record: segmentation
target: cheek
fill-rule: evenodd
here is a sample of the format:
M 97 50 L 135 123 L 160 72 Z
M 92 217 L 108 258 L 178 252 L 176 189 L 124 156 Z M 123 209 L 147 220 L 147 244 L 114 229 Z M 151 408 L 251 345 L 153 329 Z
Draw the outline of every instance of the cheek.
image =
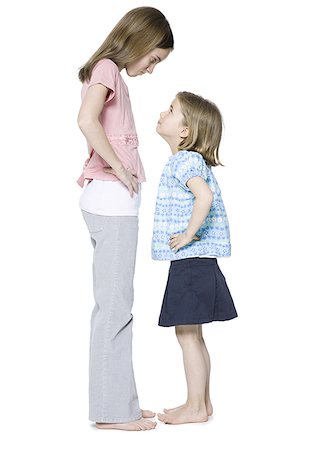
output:
M 140 68 L 146 69 L 149 65 L 149 59 L 144 59 L 142 60 L 141 60 L 139 64 Z
M 162 127 L 164 131 L 165 130 L 167 133 L 171 132 L 172 128 L 173 128 L 171 122 L 170 124 L 170 120 L 166 120 L 162 123 Z
M 135 72 L 137 69 L 137 64 L 136 62 L 132 62 L 129 66 L 131 72 Z

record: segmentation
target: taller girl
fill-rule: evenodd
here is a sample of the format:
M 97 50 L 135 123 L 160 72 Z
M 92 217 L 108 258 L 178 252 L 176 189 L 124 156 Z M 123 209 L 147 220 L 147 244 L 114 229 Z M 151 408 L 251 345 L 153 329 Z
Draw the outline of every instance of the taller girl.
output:
M 145 179 L 144 170 L 137 150 L 138 142 L 128 89 L 120 73 L 124 68 L 130 77 L 153 72 L 156 65 L 168 56 L 174 44 L 172 31 L 167 20 L 159 10 L 149 7 L 139 7 L 128 12 L 113 29 L 101 46 L 80 70 L 79 79 L 83 82 L 82 93 L 82 105 L 79 113 L 78 124 L 88 143 L 89 156 L 78 182 L 82 188 L 85 180 L 89 180 L 80 199 L 80 206 L 89 231 L 94 249 L 93 275 L 95 306 L 91 317 L 89 392 L 89 420 L 96 422 L 97 428 L 115 428 L 125 430 L 143 430 L 155 428 L 156 423 L 145 418 L 155 416 L 149 411 L 142 411 L 139 405 L 132 364 L 132 324 L 133 286 L 138 230 L 138 213 L 141 193 L 140 185 Z

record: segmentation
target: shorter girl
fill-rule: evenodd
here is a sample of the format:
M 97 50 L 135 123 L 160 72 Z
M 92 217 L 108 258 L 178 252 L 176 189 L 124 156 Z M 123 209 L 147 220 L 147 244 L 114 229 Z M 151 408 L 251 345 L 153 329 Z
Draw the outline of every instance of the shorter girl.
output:
M 224 277 L 217 263 L 217 257 L 230 256 L 230 239 L 228 219 L 217 182 L 210 167 L 219 165 L 218 152 L 222 131 L 222 118 L 217 106 L 201 97 L 187 92 L 179 92 L 168 111 L 161 113 L 157 126 L 157 131 L 169 144 L 172 154 L 161 175 L 155 211 L 152 245 L 152 258 L 158 260 L 171 260 L 168 279 L 159 320 L 159 326 L 175 326 L 177 338 L 182 349 L 188 394 L 186 403 L 179 407 L 167 410 L 157 416 L 162 422 L 176 424 L 207 421 L 213 411 L 209 393 L 210 359 L 202 334 L 202 323 L 229 320 L 238 316 Z

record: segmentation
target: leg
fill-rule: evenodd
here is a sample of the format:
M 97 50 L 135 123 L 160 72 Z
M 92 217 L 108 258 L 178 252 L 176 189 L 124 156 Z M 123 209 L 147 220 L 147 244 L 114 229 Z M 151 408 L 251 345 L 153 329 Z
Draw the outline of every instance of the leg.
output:
M 211 416 L 213 413 L 213 409 L 210 398 L 210 372 L 211 368 L 210 357 L 207 349 L 205 343 L 202 332 L 202 325 L 199 325 L 199 333 L 202 351 L 204 358 L 206 366 L 207 372 L 206 389 L 205 396 L 207 412 L 208 416 Z
M 207 374 L 206 385 L 205 398 L 205 402 L 208 416 L 211 416 L 213 413 L 213 408 L 210 399 L 209 387 L 210 383 L 210 370 L 211 366 L 210 361 L 210 357 L 207 349 L 205 343 L 202 332 L 202 325 L 198 325 L 198 330 L 201 347 L 202 353 L 205 361 Z M 175 408 L 165 409 L 164 410 L 165 413 L 171 413 L 175 412 L 180 409 L 185 407 L 185 404 L 182 405 Z
M 94 248 L 94 257 L 93 266 L 95 306 L 92 314 L 90 348 L 90 381 L 89 385 L 90 403 L 90 420 L 95 421 L 98 428 L 111 428 L 125 430 L 142 430 L 154 428 L 156 423 L 142 419 L 142 413 L 139 406 L 132 364 L 132 328 L 133 280 L 135 263 L 137 239 L 137 217 L 110 217 L 100 216 L 101 226 L 94 229 L 94 223 L 88 224 Z
M 195 422 L 205 422 L 208 418 L 205 401 L 207 378 L 207 368 L 202 349 L 199 325 L 184 325 L 182 326 L 176 326 L 176 332 L 177 338 L 182 348 L 184 365 L 187 384 L 187 401 L 184 407 L 178 409 L 174 412 L 165 414 L 159 414 L 158 416 L 161 421 L 172 424 L 177 424 Z

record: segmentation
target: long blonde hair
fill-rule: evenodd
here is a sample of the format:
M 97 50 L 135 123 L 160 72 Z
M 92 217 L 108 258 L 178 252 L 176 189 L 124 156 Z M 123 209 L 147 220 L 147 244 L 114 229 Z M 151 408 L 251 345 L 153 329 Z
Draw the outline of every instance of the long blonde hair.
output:
M 189 128 L 189 133 L 187 137 L 182 140 L 178 148 L 180 150 L 194 150 L 200 153 L 203 157 L 208 165 L 213 166 L 222 165 L 219 159 L 218 152 L 222 134 L 222 117 L 220 112 L 216 105 L 200 96 L 187 92 L 179 92 L 176 96 L 180 104 L 182 113 L 184 117 L 184 125 Z
M 144 56 L 156 48 L 167 49 L 173 49 L 174 45 L 173 35 L 169 23 L 161 11 L 151 7 L 138 7 L 127 12 L 113 29 L 99 48 L 79 71 L 79 78 L 81 82 L 90 79 L 93 69 L 97 62 L 104 58 L 110 59 L 121 68 L 126 64 Z

